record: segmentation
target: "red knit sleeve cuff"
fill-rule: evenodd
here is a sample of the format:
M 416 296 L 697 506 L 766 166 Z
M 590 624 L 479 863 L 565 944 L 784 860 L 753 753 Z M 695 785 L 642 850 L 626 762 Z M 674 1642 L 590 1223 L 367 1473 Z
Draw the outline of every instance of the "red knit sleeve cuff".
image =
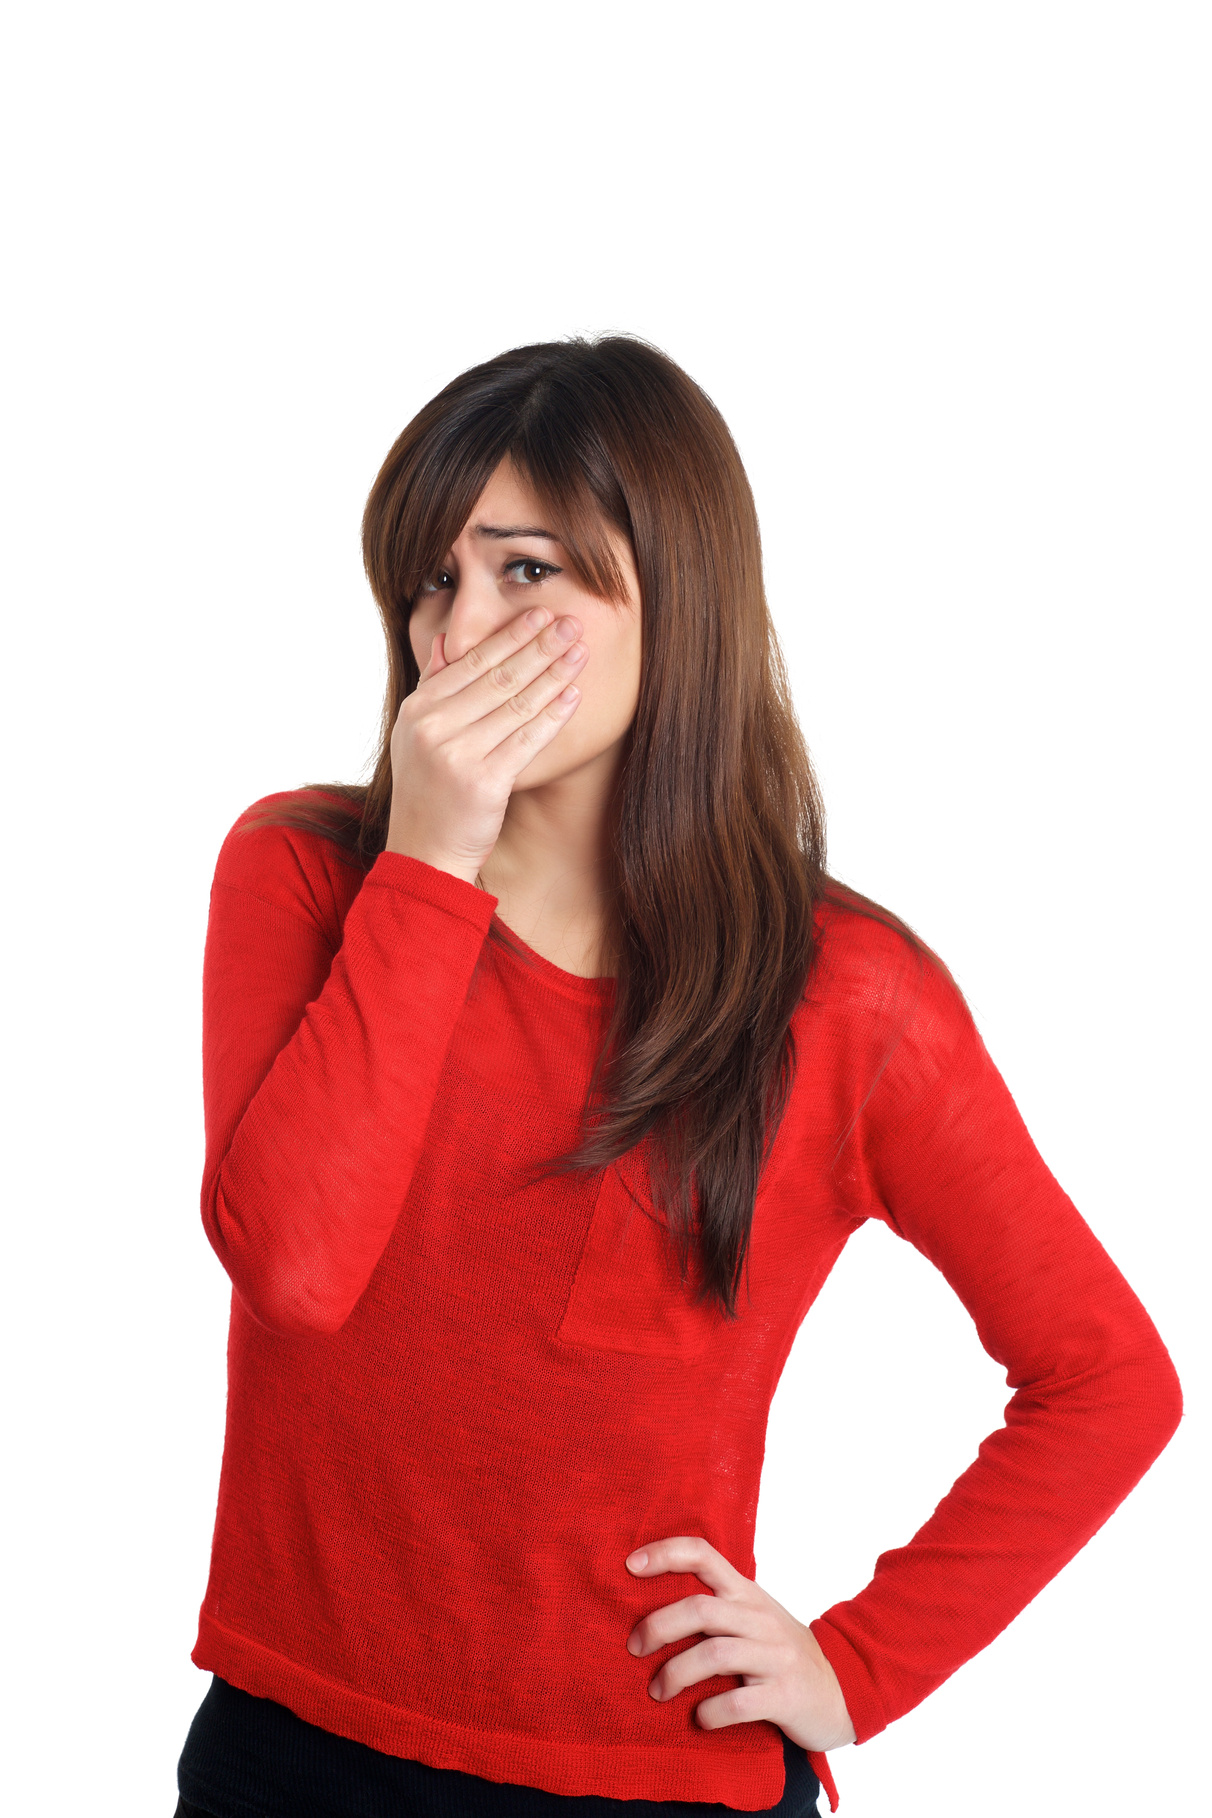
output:
M 402 893 L 441 909 L 468 922 L 482 933 L 487 931 L 500 899 L 459 877 L 411 856 L 384 850 L 379 853 L 364 880 L 363 887 L 380 887 Z
M 807 1624 L 834 1670 L 840 1685 L 845 1705 L 855 1731 L 856 1744 L 862 1744 L 886 1728 L 888 1720 L 868 1671 L 861 1657 L 841 1633 L 826 1620 L 819 1617 Z

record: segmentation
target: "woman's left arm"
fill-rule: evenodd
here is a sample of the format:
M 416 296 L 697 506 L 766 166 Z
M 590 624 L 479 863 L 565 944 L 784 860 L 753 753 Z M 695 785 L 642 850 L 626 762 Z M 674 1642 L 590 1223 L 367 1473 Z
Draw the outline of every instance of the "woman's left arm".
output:
M 699 1631 L 709 1639 L 665 1662 L 649 1690 L 668 1698 L 714 1673 L 737 1673 L 744 1683 L 697 1706 L 695 1719 L 710 1728 L 767 1718 L 804 1746 L 822 1778 L 828 1773 L 822 1750 L 866 1740 L 909 1711 L 1000 1632 L 1103 1524 L 1165 1446 L 1182 1416 L 1181 1388 L 1168 1352 L 1142 1304 L 1044 1163 L 955 986 L 925 961 L 916 1005 L 852 1128 L 845 1173 L 859 1200 L 936 1264 L 970 1312 L 985 1350 L 1005 1367 L 1012 1392 L 1004 1421 L 907 1544 L 881 1554 L 867 1587 L 804 1626 L 700 1537 L 659 1537 L 626 1563 L 641 1576 L 694 1571 L 709 1591 L 653 1611 L 631 1632 L 630 1651 L 643 1654 Z
M 968 1310 L 987 1353 L 1005 1367 L 1012 1392 L 1003 1426 L 984 1439 L 975 1458 L 908 1543 L 879 1556 L 869 1585 L 809 1624 L 838 1678 L 860 1743 L 916 1705 L 999 1633 L 1098 1530 L 1163 1449 L 1179 1423 L 1183 1398 L 1173 1362 L 1144 1307 L 1041 1157 L 957 990 L 927 961 L 915 1012 L 864 1110 L 855 1134 L 878 1214 L 940 1269 Z

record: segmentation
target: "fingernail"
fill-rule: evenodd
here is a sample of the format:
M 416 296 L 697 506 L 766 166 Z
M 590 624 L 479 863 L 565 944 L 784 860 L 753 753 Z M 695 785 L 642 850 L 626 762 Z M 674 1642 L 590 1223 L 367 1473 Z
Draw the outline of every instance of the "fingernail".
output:
M 634 1571 L 642 1570 L 648 1561 L 648 1553 L 642 1550 L 629 1555 L 626 1561 L 628 1568 Z
M 555 629 L 558 637 L 564 641 L 568 641 L 576 636 L 579 628 L 576 620 L 569 617 L 562 617 L 556 623 Z
M 532 628 L 537 629 L 543 628 L 549 621 L 550 615 L 545 608 L 534 608 L 527 615 L 527 625 Z
M 648 1690 L 651 1696 L 656 1700 L 660 1700 L 663 1694 L 658 1682 L 654 1681 L 650 1683 Z

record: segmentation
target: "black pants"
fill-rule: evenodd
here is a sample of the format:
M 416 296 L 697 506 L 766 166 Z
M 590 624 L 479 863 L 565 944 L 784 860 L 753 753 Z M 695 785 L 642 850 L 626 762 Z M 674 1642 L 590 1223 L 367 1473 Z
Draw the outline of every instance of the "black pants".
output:
M 398 1758 L 311 1725 L 281 1704 L 253 1696 L 215 1676 L 194 1720 L 178 1765 L 179 1802 L 173 1818 L 725 1818 L 732 1809 L 719 1802 L 617 1799 L 599 1795 L 567 1796 Z M 765 1810 L 768 1818 L 817 1818 L 820 1784 L 803 1750 L 784 1736 L 786 1783 L 782 1800 Z

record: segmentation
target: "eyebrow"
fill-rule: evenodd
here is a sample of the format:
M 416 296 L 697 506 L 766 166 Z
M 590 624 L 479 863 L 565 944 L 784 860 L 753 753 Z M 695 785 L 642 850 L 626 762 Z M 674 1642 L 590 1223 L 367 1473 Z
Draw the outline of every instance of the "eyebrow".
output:
M 499 539 L 506 539 L 522 537 L 531 537 L 542 538 L 553 542 L 559 540 L 551 531 L 542 528 L 522 526 L 500 526 L 477 524 L 473 526 L 474 534 Z

